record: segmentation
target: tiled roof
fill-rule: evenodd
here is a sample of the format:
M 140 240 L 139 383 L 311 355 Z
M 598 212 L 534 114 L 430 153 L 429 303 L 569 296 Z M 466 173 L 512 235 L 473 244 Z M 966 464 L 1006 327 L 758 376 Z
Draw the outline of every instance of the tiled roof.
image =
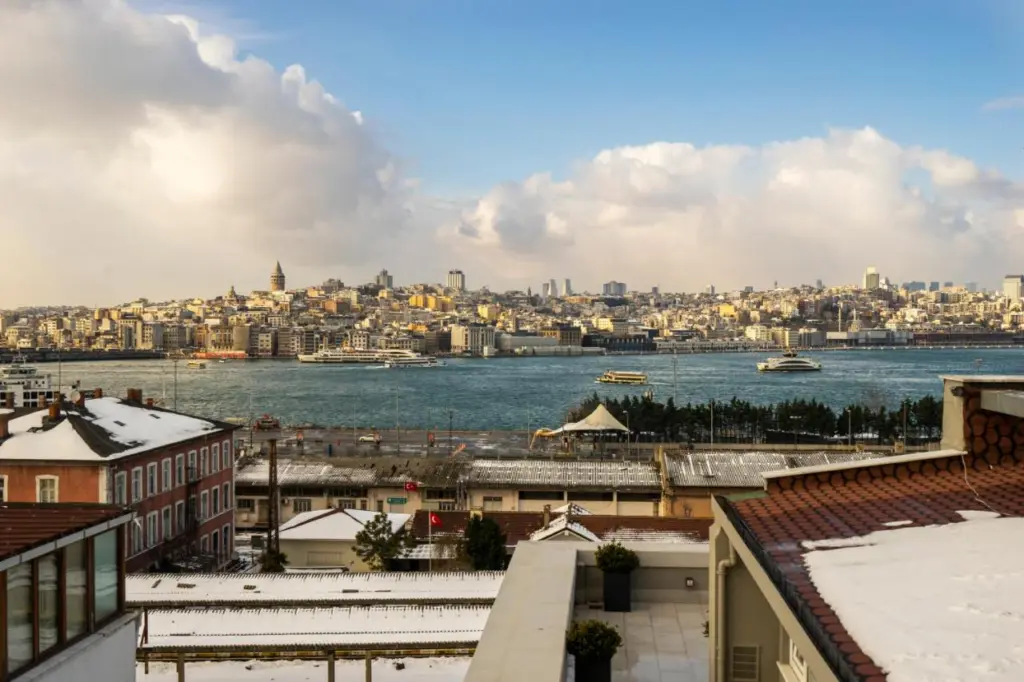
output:
M 514 486 L 547 487 L 558 489 L 578 488 L 608 490 L 629 489 L 660 490 L 660 477 L 653 461 L 591 460 L 511 459 L 507 460 L 476 460 L 472 462 L 469 485 L 477 487 L 489 487 L 496 488 Z
M 709 519 L 682 519 L 667 517 L 591 515 L 573 516 L 572 522 L 604 541 L 616 540 L 625 541 L 660 541 L 701 542 L 707 540 L 711 523 Z M 494 520 L 506 535 L 507 545 L 513 546 L 522 541 L 530 541 L 531 535 L 543 529 L 544 517 L 543 512 L 484 512 L 483 516 Z M 432 512 L 441 519 L 441 526 L 433 529 L 433 534 L 448 533 L 463 534 L 471 514 L 466 511 L 445 512 Z M 427 539 L 427 520 L 429 512 L 420 510 L 414 514 L 412 527 L 414 536 L 421 539 Z M 562 515 L 551 513 L 552 523 L 560 519 Z
M 34 548 L 128 514 L 131 512 L 120 506 L 101 504 L 67 504 L 8 503 L 0 505 L 0 561 L 29 551 Z
M 762 473 L 812 466 L 859 461 L 879 457 L 878 453 L 820 452 L 805 452 L 789 453 L 748 451 L 738 452 L 719 452 L 699 451 L 667 454 L 665 459 L 671 484 L 676 487 L 759 488 L 764 484 Z
M 839 678 L 845 682 L 879 682 L 887 678 L 879 667 L 858 645 L 812 582 L 803 557 L 809 550 L 801 543 L 862 537 L 874 532 L 906 527 L 961 523 L 965 519 L 958 511 L 988 511 L 986 504 L 1005 514 L 1024 515 L 1024 465 L 1007 455 L 992 454 L 987 458 L 946 452 L 929 459 L 925 454 L 878 461 L 877 465 L 783 476 L 770 480 L 765 495 L 730 501 L 722 496 L 716 499 Z M 961 462 L 967 462 L 967 483 Z

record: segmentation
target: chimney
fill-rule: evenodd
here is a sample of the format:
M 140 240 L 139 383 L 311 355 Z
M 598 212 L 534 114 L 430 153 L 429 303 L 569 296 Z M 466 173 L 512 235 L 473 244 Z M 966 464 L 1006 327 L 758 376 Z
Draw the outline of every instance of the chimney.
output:
M 551 504 L 546 504 L 543 508 L 543 529 L 548 529 L 550 525 L 551 517 Z
M 3 415 L 0 415 L 0 442 L 10 436 L 8 426 L 11 416 L 12 415 L 7 414 Z
M 149 407 L 153 407 L 154 405 L 154 399 L 152 398 L 147 398 L 145 402 L 146 406 Z
M 74 403 L 75 403 L 76 407 L 81 408 L 85 408 L 85 397 L 84 393 L 79 393 Z
M 49 405 L 49 417 L 51 421 L 58 421 L 60 414 L 60 403 L 56 401 L 53 404 Z
M 14 409 L 15 403 L 15 394 L 13 391 L 9 391 L 4 394 L 4 407 L 7 409 Z
M 102 388 L 96 388 L 93 393 L 95 398 L 99 399 L 103 397 L 103 392 Z

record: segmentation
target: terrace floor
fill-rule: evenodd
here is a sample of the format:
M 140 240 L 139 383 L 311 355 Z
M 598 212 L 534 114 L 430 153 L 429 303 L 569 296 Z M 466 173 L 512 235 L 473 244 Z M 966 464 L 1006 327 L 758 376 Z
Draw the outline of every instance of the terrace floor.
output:
M 708 639 L 703 634 L 703 624 L 706 619 L 707 607 L 702 604 L 660 603 L 634 603 L 631 613 L 610 613 L 579 604 L 575 609 L 576 620 L 594 619 L 603 621 L 617 628 L 622 635 L 624 644 L 612 661 L 613 682 L 706 682 L 708 678 Z

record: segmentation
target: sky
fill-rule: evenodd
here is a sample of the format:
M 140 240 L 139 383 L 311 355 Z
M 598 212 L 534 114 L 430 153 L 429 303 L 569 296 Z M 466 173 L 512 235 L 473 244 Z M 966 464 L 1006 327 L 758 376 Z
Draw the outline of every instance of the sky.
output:
M 949 280 L 995 287 L 1004 274 L 1024 271 L 1024 6 L 1013 0 L 711 1 L 309 0 L 21 0 L 0 5 L 0 233 L 7 257 L 0 269 L 0 307 L 51 304 L 110 305 L 140 297 L 161 300 L 265 287 L 277 259 L 295 287 L 334 277 L 358 285 L 386 267 L 399 285 L 443 281 L 447 269 L 462 268 L 470 288 L 520 289 L 570 277 L 578 290 L 598 290 L 605 280 L 625 281 L 631 289 L 694 290 L 859 281 L 869 264 L 895 281 Z

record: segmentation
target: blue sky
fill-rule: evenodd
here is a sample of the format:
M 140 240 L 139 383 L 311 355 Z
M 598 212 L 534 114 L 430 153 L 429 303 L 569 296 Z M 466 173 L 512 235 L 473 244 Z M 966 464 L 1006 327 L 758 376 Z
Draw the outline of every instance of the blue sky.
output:
M 575 162 L 608 147 L 657 141 L 756 144 L 823 134 L 828 127 L 874 127 L 902 144 L 946 148 L 1014 176 L 1024 175 L 1024 108 L 985 112 L 982 105 L 997 98 L 1023 95 L 1024 4 L 1006 0 L 737 0 L 733 1 L 459 0 L 250 0 L 202 4 L 198 14 L 231 28 L 245 48 L 281 67 L 297 62 L 351 108 L 363 111 L 391 151 L 403 159 L 429 192 L 469 197 L 505 180 L 517 180 L 539 170 L 564 175 Z

